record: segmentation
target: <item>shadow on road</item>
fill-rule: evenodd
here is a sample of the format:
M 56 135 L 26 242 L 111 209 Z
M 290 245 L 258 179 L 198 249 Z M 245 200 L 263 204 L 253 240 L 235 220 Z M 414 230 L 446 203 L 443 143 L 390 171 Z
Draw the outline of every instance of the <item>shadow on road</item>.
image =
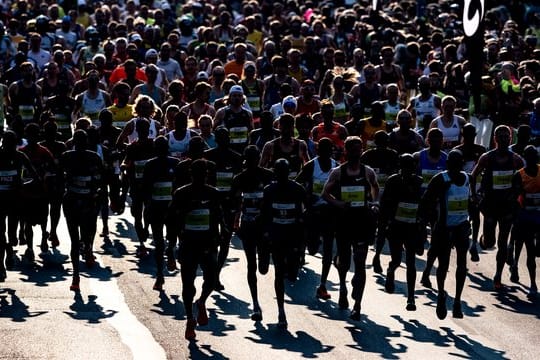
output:
M 2 289 L 0 292 L 0 318 L 9 318 L 15 322 L 25 322 L 29 318 L 36 317 L 47 313 L 47 311 L 40 311 L 32 312 L 28 311 L 29 307 L 24 303 L 21 300 L 16 294 L 16 290 L 10 289 Z
M 185 313 L 183 304 L 180 300 L 178 295 L 171 295 L 170 297 L 164 292 L 166 291 L 161 291 L 159 295 L 160 300 L 159 303 L 152 305 L 157 308 L 150 309 L 151 311 L 163 316 L 168 316 L 173 318 L 176 320 L 185 320 Z
M 287 353 L 296 353 L 305 358 L 315 358 L 319 357 L 318 354 L 328 353 L 334 349 L 334 346 L 324 345 L 317 339 L 303 331 L 298 331 L 294 334 L 287 330 L 280 329 L 274 324 L 269 325 L 266 329 L 262 323 L 256 323 L 256 329 L 249 331 L 255 336 L 246 336 L 246 339 L 250 340 L 258 344 L 264 344 L 268 345 L 273 349 L 284 350 L 282 358 L 285 358 Z
M 188 347 L 190 352 L 190 359 L 211 359 L 226 360 L 230 358 L 224 356 L 220 353 L 212 350 L 210 345 L 204 345 L 198 346 L 196 341 L 191 341 Z
M 401 333 L 398 331 L 393 331 L 388 327 L 376 323 L 369 319 L 368 315 L 362 315 L 361 321 L 355 326 L 347 326 L 346 329 L 350 331 L 352 338 L 355 342 L 355 344 L 349 344 L 348 347 L 362 351 L 377 354 L 386 359 L 397 359 L 401 356 L 397 354 L 404 354 L 407 350 L 407 346 L 403 344 L 397 344 L 394 347 L 391 343 L 392 338 L 400 339 Z
M 446 332 L 446 336 L 452 341 L 454 347 L 461 350 L 467 354 L 466 358 L 471 359 L 476 359 L 480 357 L 487 359 L 510 359 L 504 356 L 505 352 L 503 351 L 490 348 L 470 338 L 469 336 L 461 334 L 462 335 L 456 335 L 452 329 L 445 327 L 441 327 L 442 330 Z M 449 355 L 459 356 L 462 357 L 462 355 L 449 352 Z
M 114 310 L 104 310 L 103 307 L 96 302 L 97 296 L 95 295 L 88 295 L 88 302 L 85 303 L 80 292 L 77 292 L 74 297 L 74 303 L 70 307 L 71 311 L 64 311 L 64 313 L 68 315 L 72 318 L 76 320 L 84 320 L 89 322 L 87 323 L 95 324 L 100 323 L 102 319 L 110 318 L 118 312 Z

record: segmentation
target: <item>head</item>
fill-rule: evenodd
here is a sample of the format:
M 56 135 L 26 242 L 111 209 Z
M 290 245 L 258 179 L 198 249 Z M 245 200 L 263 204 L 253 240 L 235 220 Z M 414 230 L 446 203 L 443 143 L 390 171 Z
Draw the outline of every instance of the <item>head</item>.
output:
M 244 153 L 244 163 L 246 167 L 246 168 L 250 169 L 257 168 L 260 160 L 260 152 L 256 145 L 250 145 L 245 148 Z
M 208 115 L 203 115 L 199 117 L 198 122 L 198 127 L 200 131 L 202 136 L 207 137 L 211 135 L 212 131 L 212 117 Z
M 476 135 L 476 127 L 472 123 L 468 123 L 463 126 L 462 131 L 463 142 L 469 144 L 470 144 L 474 143 Z
M 441 105 L 443 114 L 447 116 L 452 116 L 456 107 L 457 102 L 456 98 L 450 95 L 444 96 L 441 101 Z
M 398 84 L 392 83 L 387 85 L 386 90 L 387 99 L 388 99 L 390 103 L 395 103 L 399 98 L 399 89 L 397 85 Z
M 73 145 L 75 150 L 85 150 L 88 146 L 88 137 L 86 131 L 81 129 L 79 129 L 74 132 L 73 137 Z
M 58 128 L 57 124 L 55 122 L 51 121 L 47 121 L 43 126 L 44 138 L 46 141 L 51 142 L 55 141 L 57 136 Z
M 286 159 L 282 158 L 277 160 L 274 164 L 274 171 L 276 178 L 278 182 L 285 182 L 288 180 L 289 172 L 290 172 L 289 163 Z
M 501 125 L 497 126 L 494 132 L 494 138 L 496 145 L 497 149 L 501 149 L 503 150 L 508 148 L 510 144 L 511 138 L 511 131 L 509 127 L 505 125 Z
M 138 119 L 136 122 L 135 127 L 138 134 L 138 138 L 141 139 L 147 139 L 149 135 L 150 123 L 148 120 L 144 119 Z
M 291 95 L 285 96 L 282 102 L 282 106 L 285 113 L 294 115 L 296 113 L 297 105 L 297 101 L 295 97 Z
M 130 85 L 124 82 L 119 82 L 114 85 L 113 90 L 113 94 L 117 101 L 117 104 L 121 106 L 126 106 L 124 105 L 128 104 L 131 92 L 131 88 Z
M 206 82 L 198 82 L 196 85 L 194 90 L 195 94 L 196 100 L 202 102 L 207 103 L 209 99 L 211 88 L 211 86 Z
M 422 75 L 418 80 L 418 88 L 419 90 L 422 95 L 429 95 L 431 91 L 431 82 L 428 76 L 424 75 Z
M 233 106 L 235 107 L 239 107 L 243 104 L 244 100 L 244 92 L 242 86 L 238 85 L 235 85 L 230 88 L 228 98 L 228 103 Z
M 531 128 L 529 125 L 523 124 L 519 126 L 517 133 L 517 142 L 523 144 L 527 144 L 530 142 L 531 134 Z
M 184 131 L 187 129 L 188 123 L 188 119 L 187 115 L 183 112 L 178 112 L 174 115 L 173 119 L 174 123 L 174 129 L 178 131 Z
M 153 99 L 146 95 L 139 95 L 136 99 L 134 105 L 134 109 L 136 116 L 146 118 L 150 118 L 156 113 L 157 107 Z
M 158 136 L 154 141 L 154 148 L 157 155 L 157 156 L 162 157 L 166 157 L 168 154 L 169 147 L 167 138 L 163 136 Z
M 359 161 L 362 154 L 363 143 L 361 138 L 357 136 L 348 136 L 345 141 L 345 145 L 346 157 L 348 162 L 357 162 Z
M 432 128 L 428 131 L 427 138 L 427 142 L 431 151 L 440 151 L 442 147 L 443 141 L 443 134 L 441 130 L 437 128 Z
M 464 164 L 464 160 L 462 152 L 460 150 L 454 149 L 455 150 L 451 150 L 448 154 L 447 163 L 447 168 L 450 174 L 451 173 L 459 173 L 462 169 Z
M 399 156 L 399 163 L 401 174 L 405 176 L 412 176 L 416 171 L 416 163 L 414 158 L 412 154 L 406 153 L 403 154 Z
M 113 115 L 111 111 L 105 108 L 106 109 L 101 110 L 99 114 L 99 118 L 101 125 L 102 128 L 110 128 L 112 125 L 113 119 Z
M 216 143 L 219 148 L 226 148 L 229 146 L 230 142 L 230 135 L 228 129 L 224 127 L 218 127 L 215 131 L 215 137 Z
M 389 138 L 390 138 L 387 132 L 383 130 L 380 130 L 376 132 L 374 136 L 374 140 L 376 147 L 381 148 L 385 148 L 387 147 L 389 142 Z
M 188 154 L 189 158 L 194 159 L 198 159 L 202 158 L 206 147 L 205 142 L 203 138 L 199 136 L 195 136 L 190 138 L 188 148 Z
M 260 124 L 261 128 L 268 131 L 272 129 L 273 127 L 273 116 L 271 112 L 266 110 L 267 111 L 263 111 L 260 116 Z
M 279 128 L 281 132 L 281 137 L 284 138 L 292 138 L 294 134 L 294 128 L 295 120 L 292 114 L 284 113 L 279 118 Z
M 321 101 L 321 115 L 323 119 L 324 123 L 329 124 L 327 123 L 332 123 L 332 122 L 334 118 L 334 109 L 335 107 L 333 101 L 329 99 L 325 99 Z
M 527 167 L 536 167 L 539 161 L 539 158 L 537 149 L 532 145 L 529 145 L 525 147 L 523 155 L 525 162 Z
M 25 136 L 27 140 L 30 145 L 34 145 L 39 141 L 40 129 L 39 125 L 35 123 L 31 123 L 27 125 L 26 126 L 24 130 Z
M 319 157 L 327 159 L 331 158 L 332 155 L 334 150 L 334 146 L 332 141 L 328 138 L 324 137 L 319 140 L 317 149 L 317 153 Z
M 300 114 L 295 117 L 296 128 L 298 132 L 298 134 L 301 139 L 305 139 L 309 138 L 311 130 L 314 126 L 314 122 L 312 116 L 309 114 Z
M 208 164 L 206 160 L 202 159 L 198 159 L 192 162 L 190 169 L 192 180 L 194 185 L 202 185 L 206 183 L 206 180 L 208 172 Z

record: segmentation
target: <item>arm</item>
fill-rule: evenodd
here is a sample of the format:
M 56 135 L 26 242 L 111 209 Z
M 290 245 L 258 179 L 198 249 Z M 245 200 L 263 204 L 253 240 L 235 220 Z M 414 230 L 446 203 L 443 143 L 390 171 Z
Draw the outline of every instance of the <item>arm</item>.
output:
M 75 123 L 79 117 L 80 111 L 82 108 L 82 99 L 83 95 L 81 94 L 79 94 L 75 99 L 75 106 L 72 113 L 72 122 Z
M 137 98 L 140 93 L 141 85 L 137 85 L 133 90 L 131 96 L 129 100 L 129 104 L 134 104 L 135 99 Z
M 306 143 L 302 140 L 300 141 L 299 150 L 299 156 L 302 160 L 302 165 L 308 162 L 309 161 L 309 157 Z
M 473 200 L 477 200 L 476 185 L 478 175 L 482 173 L 485 169 L 487 165 L 488 160 L 487 153 L 484 153 L 479 159 L 470 176 L 469 182 L 470 180 L 471 195 Z
M 217 112 L 214 119 L 213 128 L 214 131 L 220 126 L 223 124 L 223 120 L 225 111 L 225 108 L 222 108 L 217 111 Z
M 331 172 L 327 181 L 323 189 L 322 198 L 326 201 L 331 205 L 342 209 L 344 208 L 349 204 L 344 201 L 336 199 L 332 194 L 335 189 L 339 186 L 339 180 L 341 176 L 341 169 L 338 167 Z
M 370 185 L 371 189 L 371 195 L 374 202 L 378 202 L 379 196 L 379 185 L 377 181 L 377 177 L 374 171 L 374 170 L 367 166 L 366 167 L 366 178 L 368 181 Z
M 273 153 L 273 147 L 274 143 L 272 142 L 268 142 L 264 145 L 259 164 L 260 166 L 265 168 L 269 168 L 270 163 Z

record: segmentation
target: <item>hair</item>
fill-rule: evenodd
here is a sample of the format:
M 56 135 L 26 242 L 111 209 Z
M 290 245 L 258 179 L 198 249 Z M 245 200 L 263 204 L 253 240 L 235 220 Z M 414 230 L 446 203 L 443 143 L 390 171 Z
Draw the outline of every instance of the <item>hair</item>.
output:
M 362 139 L 358 136 L 349 136 L 345 139 L 344 146 L 346 151 L 349 152 L 351 149 L 352 151 L 353 146 L 358 145 L 362 146 L 364 144 L 363 143 Z
M 156 115 L 155 114 L 157 110 L 157 107 L 153 99 L 150 97 L 146 95 L 138 95 L 134 103 L 134 114 L 139 117 L 139 113 L 141 108 L 141 104 L 144 103 L 151 103 L 153 107 L 153 110 L 150 116 Z

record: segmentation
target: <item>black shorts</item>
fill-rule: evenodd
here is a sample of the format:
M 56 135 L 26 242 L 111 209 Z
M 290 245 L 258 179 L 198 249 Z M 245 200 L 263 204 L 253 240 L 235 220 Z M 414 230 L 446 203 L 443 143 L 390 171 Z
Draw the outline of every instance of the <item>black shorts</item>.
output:
M 37 225 L 46 222 L 48 214 L 48 204 L 49 202 L 47 198 L 28 198 L 23 201 L 20 210 L 21 219 L 27 223 L 31 225 Z

